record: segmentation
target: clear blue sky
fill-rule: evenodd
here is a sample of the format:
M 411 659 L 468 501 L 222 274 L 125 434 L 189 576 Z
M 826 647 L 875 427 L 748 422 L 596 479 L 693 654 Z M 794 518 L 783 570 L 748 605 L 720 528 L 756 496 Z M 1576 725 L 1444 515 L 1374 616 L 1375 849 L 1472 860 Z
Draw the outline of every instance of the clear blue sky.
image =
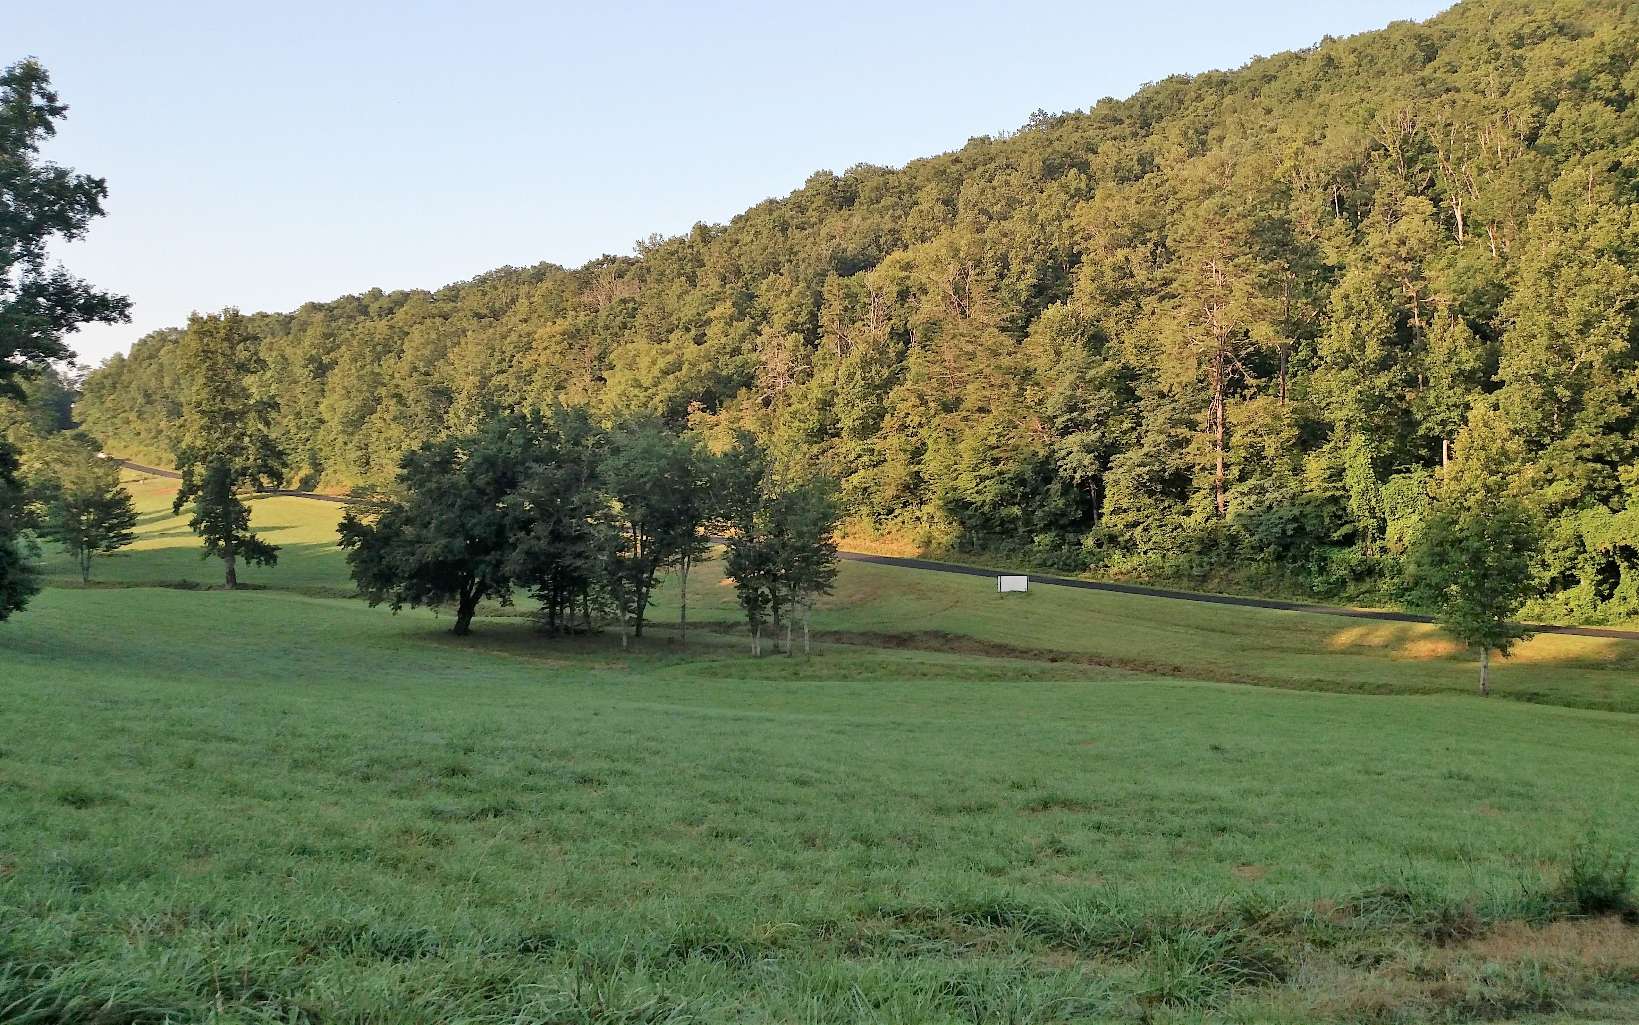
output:
M 7 11 L 0 61 L 39 56 L 72 111 L 47 156 L 109 180 L 108 214 L 84 241 L 59 250 L 69 269 L 134 299 L 133 324 L 85 329 L 70 341 L 93 364 L 152 329 L 182 322 L 192 309 L 280 310 L 369 288 L 434 287 L 507 264 L 579 263 L 605 252 L 628 253 L 638 238 L 723 220 L 764 198 L 791 192 L 814 170 L 867 162 L 893 165 L 960 146 L 970 136 L 1017 128 L 1034 109 L 1074 110 L 1174 73 L 1237 66 L 1254 57 L 1437 12 L 1442 0 L 1246 0 L 942 2 L 801 4 L 466 3 L 34 3 Z

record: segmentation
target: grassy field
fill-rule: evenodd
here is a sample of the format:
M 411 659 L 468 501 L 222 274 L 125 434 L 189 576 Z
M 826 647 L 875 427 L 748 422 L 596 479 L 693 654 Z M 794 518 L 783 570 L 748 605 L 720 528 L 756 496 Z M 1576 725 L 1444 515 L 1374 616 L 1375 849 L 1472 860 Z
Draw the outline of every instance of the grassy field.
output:
M 71 586 L 64 562 L 47 561 L 53 584 L 0 634 L 0 1022 L 540 1022 L 1076 1022 L 1631 1021 L 1639 1016 L 1639 930 L 1621 921 L 1621 857 L 1639 846 L 1639 716 L 1466 696 L 1467 672 L 1425 629 L 1045 589 L 1003 604 L 973 579 L 852 565 L 819 622 L 831 640 L 813 657 L 751 659 L 727 628 L 731 597 L 715 583 L 691 604 L 724 627 L 692 633 L 686 650 L 665 630 L 625 654 L 611 638 L 547 641 L 520 615 L 487 618 L 464 640 L 429 612 L 394 615 L 349 599 L 331 536 L 335 507 L 279 497 L 257 502 L 257 519 L 286 550 L 278 567 L 245 575 L 267 589 L 224 593 L 176 585 L 216 579 L 166 514 L 159 484 L 144 487 L 145 538 L 132 556 L 97 564 L 98 578 L 131 586 Z M 1634 657 L 1608 641 L 1545 637 L 1497 675 L 1519 697 L 1627 707 Z
M 1431 626 L 1337 618 L 1042 586 L 1025 595 L 996 595 L 988 579 L 845 562 L 835 595 L 823 602 L 813 621 L 822 636 L 883 646 L 1100 664 L 1160 675 L 1294 688 L 1380 694 L 1471 693 L 1477 684 L 1473 659 Z M 1543 634 L 1522 645 L 1493 671 L 1493 686 L 1501 697 L 1584 708 L 1639 712 L 1639 642 Z M 241 568 L 241 582 L 314 596 L 345 596 L 353 592 L 335 537 L 336 504 L 287 497 L 268 497 L 255 500 L 255 522 L 269 539 L 282 546 L 278 566 Z M 99 584 L 219 585 L 220 563 L 202 561 L 185 517 L 169 513 L 174 481 L 128 475 L 143 516 L 142 537 L 130 555 L 98 561 L 94 571 Z M 741 621 L 732 588 L 723 583 L 713 563 L 695 573 L 690 618 L 722 630 L 738 630 Z M 666 586 L 652 613 L 656 626 L 666 629 L 676 618 L 677 595 Z M 45 562 L 54 583 L 77 585 L 71 562 L 59 557 Z M 489 608 L 490 615 L 527 615 L 528 601 L 508 610 Z

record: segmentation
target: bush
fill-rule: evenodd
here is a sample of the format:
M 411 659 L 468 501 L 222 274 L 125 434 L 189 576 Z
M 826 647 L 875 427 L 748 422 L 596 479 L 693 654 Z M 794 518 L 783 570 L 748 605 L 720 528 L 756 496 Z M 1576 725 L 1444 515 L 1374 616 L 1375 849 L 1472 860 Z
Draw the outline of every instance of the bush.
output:
M 1639 917 L 1639 904 L 1635 900 L 1631 867 L 1631 855 L 1617 853 L 1601 846 L 1592 840 L 1586 840 L 1574 848 L 1554 894 L 1559 903 L 1573 915 L 1590 916 L 1618 914 L 1630 919 Z

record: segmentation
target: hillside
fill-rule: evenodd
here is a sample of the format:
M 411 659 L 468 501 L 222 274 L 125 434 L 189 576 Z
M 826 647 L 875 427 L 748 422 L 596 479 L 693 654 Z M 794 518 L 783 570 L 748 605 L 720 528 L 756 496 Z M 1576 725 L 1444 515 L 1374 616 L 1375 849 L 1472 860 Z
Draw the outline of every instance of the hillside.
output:
M 789 197 L 580 268 L 507 268 L 433 292 L 373 292 L 254 318 L 269 366 L 258 387 L 281 404 L 280 429 L 306 484 L 381 484 L 406 448 L 503 408 L 585 403 L 610 414 L 646 409 L 718 434 L 742 426 L 838 476 L 862 528 L 901 535 L 926 548 L 995 551 L 1063 567 L 1340 594 L 1379 587 L 1423 513 L 1431 475 L 1452 456 L 1473 406 L 1496 411 L 1515 440 L 1512 478 L 1550 525 L 1537 617 L 1600 620 L 1639 615 L 1639 107 L 1639 7 L 1631 3 L 1475 0 L 1436 17 L 1257 61 L 1236 71 L 1170 78 L 1083 112 L 1034 116 L 1020 131 L 902 167 L 820 171 Z M 89 376 L 78 414 L 120 454 L 164 460 L 173 442 L 179 329 L 154 333 Z

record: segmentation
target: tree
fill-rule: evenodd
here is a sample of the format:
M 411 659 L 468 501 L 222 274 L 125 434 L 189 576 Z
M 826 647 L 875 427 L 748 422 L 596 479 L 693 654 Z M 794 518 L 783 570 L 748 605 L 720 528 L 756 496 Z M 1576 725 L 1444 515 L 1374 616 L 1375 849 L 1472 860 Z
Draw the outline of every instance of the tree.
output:
M 598 480 L 598 467 L 603 454 L 603 436 L 584 411 L 558 407 L 543 424 L 536 454 L 509 501 L 520 522 L 507 569 L 518 585 L 530 588 L 539 602 L 549 630 L 556 631 L 569 627 L 578 602 L 586 629 L 591 629 L 591 599 L 605 575 L 604 561 L 613 545 L 616 528 Z
M 250 531 L 250 508 L 237 496 L 240 489 L 277 486 L 285 471 L 285 455 L 271 434 L 276 402 L 252 395 L 250 377 L 266 368 L 256 341 L 238 310 L 228 309 L 220 315 L 192 317 L 177 354 L 185 381 L 181 414 L 180 441 L 175 453 L 182 480 L 172 506 L 176 513 L 192 501 L 193 514 L 189 526 L 204 542 L 203 558 L 219 557 L 224 563 L 226 588 L 236 588 L 238 562 L 268 566 L 276 563 L 278 548 Z
M 389 497 L 359 502 L 347 510 L 338 531 L 354 581 L 372 606 L 387 602 L 395 612 L 405 607 L 455 605 L 454 635 L 467 636 L 479 602 L 487 597 L 509 605 L 519 566 L 515 553 L 525 524 L 525 506 L 517 500 L 521 486 L 539 472 L 541 445 L 539 421 L 522 415 L 496 419 L 470 434 L 427 443 L 404 456 Z
M 617 425 L 611 432 L 598 479 L 611 500 L 621 542 L 608 563 L 624 644 L 629 627 L 634 637 L 642 637 L 646 610 L 661 569 L 677 564 L 685 567 L 705 549 L 704 527 L 709 518 L 706 477 L 701 473 L 702 457 L 694 440 L 670 432 L 658 419 L 641 417 Z
M 810 619 L 815 600 L 831 592 L 839 569 L 834 535 L 841 515 L 834 482 L 826 478 L 813 477 L 787 486 L 775 495 L 772 502 L 771 517 L 775 541 L 773 559 L 775 594 L 789 604 L 792 613 L 801 613 L 804 654 L 810 651 Z M 791 654 L 791 614 L 786 619 L 785 653 Z
M 1431 610 L 1442 628 L 1479 654 L 1481 695 L 1489 694 L 1489 654 L 1494 650 L 1506 657 L 1514 643 L 1530 634 L 1526 628 L 1511 620 L 1536 589 L 1533 568 L 1543 540 L 1535 514 L 1509 490 L 1515 477 L 1510 471 L 1516 446 L 1498 415 L 1485 407 L 1476 407 L 1457 445 L 1458 455 L 1437 487 L 1436 502 L 1409 549 L 1406 565 L 1407 590 L 1417 605 Z
M 1517 500 L 1505 500 L 1490 513 L 1439 507 L 1425 521 L 1409 553 L 1407 571 L 1410 590 L 1419 606 L 1431 609 L 1440 626 L 1479 655 L 1481 695 L 1489 694 L 1489 659 L 1493 650 L 1506 657 L 1515 642 L 1530 635 L 1523 625 L 1510 621 L 1534 590 L 1532 566 L 1540 543 L 1540 533 L 1532 514 Z
M 131 495 L 120 483 L 118 465 L 95 455 L 94 444 L 70 435 L 59 435 L 42 444 L 39 458 L 45 463 L 44 472 L 35 484 L 36 500 L 40 508 L 38 534 L 59 543 L 75 558 L 83 581 L 89 583 L 93 557 L 118 551 L 132 543 L 138 516 Z
M 761 655 L 761 635 L 777 585 L 773 547 L 768 535 L 772 527 L 764 504 L 764 487 L 768 472 L 767 456 L 750 435 L 741 434 L 735 445 L 720 458 L 718 477 L 726 537 L 725 571 L 734 584 L 738 601 L 747 618 L 753 656 Z
M 43 365 L 70 356 L 62 337 L 87 322 L 117 323 L 128 319 L 129 300 L 99 291 L 59 266 L 47 267 L 50 245 L 81 238 L 90 222 L 103 214 L 102 203 L 107 191 L 105 182 L 40 159 L 39 145 L 53 136 L 68 110 L 51 87 L 47 71 L 36 61 L 24 60 L 0 72 L 0 248 L 0 395 L 18 395 L 18 379 Z M 18 546 L 23 496 L 15 476 L 18 460 L 10 445 L 0 440 L 0 621 L 24 607 L 35 586 Z
M 744 436 L 721 458 L 720 489 L 728 529 L 726 565 L 751 631 L 753 655 L 760 655 L 763 624 L 770 621 L 785 628 L 785 652 L 792 653 L 791 632 L 793 613 L 801 611 L 805 654 L 809 649 L 809 618 L 815 598 L 831 591 L 838 569 L 834 534 L 840 514 L 835 485 L 826 478 L 816 477 L 784 483 L 774 474 L 771 461 L 752 439 Z

